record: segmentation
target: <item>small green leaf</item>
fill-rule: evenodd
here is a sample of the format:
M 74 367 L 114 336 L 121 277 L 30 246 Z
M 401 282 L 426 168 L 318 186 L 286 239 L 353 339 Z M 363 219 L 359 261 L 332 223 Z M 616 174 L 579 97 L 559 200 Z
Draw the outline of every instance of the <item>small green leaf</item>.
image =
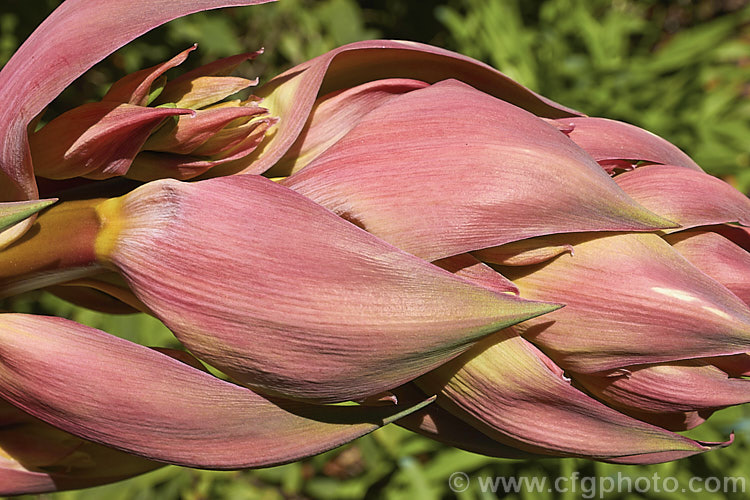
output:
M 57 199 L 47 199 L 43 200 L 33 200 L 14 202 L 0 203 L 0 232 L 8 228 L 38 212 L 57 201 Z
M 147 101 L 147 105 L 150 105 L 163 91 L 166 84 L 167 80 L 166 76 L 162 75 L 151 85 L 151 89 Z

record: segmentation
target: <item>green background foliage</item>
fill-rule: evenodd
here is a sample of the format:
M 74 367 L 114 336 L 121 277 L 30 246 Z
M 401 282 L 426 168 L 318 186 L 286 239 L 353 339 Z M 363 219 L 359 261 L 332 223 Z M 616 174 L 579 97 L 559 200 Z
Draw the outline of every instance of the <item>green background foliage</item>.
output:
M 709 172 L 722 176 L 747 193 L 750 189 L 750 7 L 745 0 L 660 1 L 656 0 L 330 0 L 282 0 L 276 4 L 196 14 L 167 24 L 130 44 L 80 78 L 49 107 L 52 115 L 103 95 L 109 84 L 126 73 L 161 62 L 197 41 L 200 49 L 191 56 L 185 68 L 237 53 L 265 48 L 265 54 L 240 70 L 242 75 L 266 81 L 282 70 L 344 43 L 378 37 L 416 40 L 445 47 L 486 61 L 539 93 L 588 114 L 619 119 L 647 128 L 680 146 Z M 538 499 L 609 498 L 689 499 L 697 495 L 688 491 L 690 477 L 743 477 L 745 493 L 702 491 L 699 498 L 748 498 L 750 491 L 750 409 L 725 409 L 690 435 L 707 440 L 723 440 L 734 430 L 736 437 L 732 447 L 673 463 L 651 466 L 617 466 L 576 459 L 516 461 L 487 458 L 440 445 L 391 425 L 344 447 L 301 462 L 263 470 L 228 472 L 200 471 L 169 467 L 115 485 L 42 496 L 53 499 L 349 499 L 531 498 Z M 2 309 L 64 316 L 146 345 L 176 346 L 176 341 L 158 321 L 145 316 L 111 316 L 79 309 L 48 294 L 36 292 L 1 303 Z M 5 63 L 19 44 L 57 4 L 57 0 L 2 0 L 0 7 L 0 65 Z M 548 478 L 544 491 L 482 493 L 478 477 Z M 616 492 L 594 491 L 581 478 L 653 478 L 656 473 L 660 479 L 649 487 Z M 455 495 L 449 488 L 450 475 L 461 470 L 473 480 L 467 491 Z M 568 491 L 546 491 L 558 476 Z M 674 477 L 677 483 L 662 480 Z

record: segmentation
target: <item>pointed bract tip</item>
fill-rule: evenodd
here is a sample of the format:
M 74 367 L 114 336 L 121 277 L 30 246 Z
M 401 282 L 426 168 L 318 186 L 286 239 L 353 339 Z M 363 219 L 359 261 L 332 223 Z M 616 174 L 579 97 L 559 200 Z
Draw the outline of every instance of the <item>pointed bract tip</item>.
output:
M 0 232 L 28 218 L 58 201 L 56 197 L 51 199 L 35 200 L 22 201 L 16 202 L 0 203 Z
M 505 298 L 517 303 L 517 312 L 513 315 L 509 315 L 508 309 L 509 301 L 500 302 L 499 316 L 498 321 L 488 324 L 487 328 L 478 331 L 475 340 L 503 329 L 556 311 L 564 307 L 566 304 L 530 300 L 513 295 L 503 294 Z
M 497 304 L 497 311 L 495 321 L 488 322 L 485 328 L 479 329 L 475 331 L 475 335 L 471 338 L 472 342 L 478 340 L 496 332 L 517 324 L 551 313 L 560 309 L 566 304 L 530 300 L 514 295 L 497 293 L 501 300 Z
M 559 303 L 543 302 L 539 302 L 533 301 L 538 304 L 538 309 L 536 314 L 528 319 L 530 319 L 544 315 L 558 310 L 564 307 L 567 304 Z
M 681 227 L 681 225 L 644 208 L 643 207 L 635 217 L 634 215 L 634 221 L 638 222 L 643 224 L 647 230 L 652 231 L 662 230 L 677 229 Z
M 421 402 L 411 406 L 404 410 L 394 414 L 388 417 L 383 420 L 383 425 L 389 424 L 400 419 L 418 411 L 431 404 L 437 399 L 437 395 L 434 395 Z
M 689 440 L 692 445 L 689 449 L 675 450 L 636 455 L 606 458 L 601 460 L 610 463 L 629 465 L 650 465 L 664 463 L 677 460 L 727 447 L 733 443 L 735 435 L 733 431 L 730 436 L 726 441 L 720 442 L 715 442 L 697 441 Z
M 723 448 L 730 446 L 733 443 L 735 438 L 735 434 L 734 430 L 732 430 L 729 437 L 726 441 L 720 442 L 715 442 L 695 441 L 700 445 L 709 449 L 706 451 Z

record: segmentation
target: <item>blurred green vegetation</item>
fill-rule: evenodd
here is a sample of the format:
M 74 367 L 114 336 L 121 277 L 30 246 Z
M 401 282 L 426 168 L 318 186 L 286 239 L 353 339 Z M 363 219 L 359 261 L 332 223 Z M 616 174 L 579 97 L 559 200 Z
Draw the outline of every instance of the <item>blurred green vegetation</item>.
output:
M 262 83 L 286 68 L 344 43 L 376 37 L 408 39 L 439 45 L 484 60 L 541 94 L 591 115 L 611 117 L 642 126 L 679 145 L 709 172 L 726 177 L 745 192 L 750 191 L 750 7 L 745 0 L 660 1 L 656 0 L 388 0 L 282 0 L 275 4 L 202 13 L 177 20 L 140 38 L 91 70 L 49 107 L 53 114 L 104 95 L 108 84 L 127 73 L 165 60 L 193 43 L 201 46 L 184 67 L 189 68 L 221 57 L 265 47 L 265 54 L 242 70 L 249 77 L 259 76 Z M 730 448 L 673 463 L 654 466 L 616 466 L 574 459 L 529 461 L 493 460 L 436 444 L 392 425 L 345 447 L 301 462 L 258 471 L 221 472 L 199 471 L 169 467 L 122 483 L 88 490 L 42 496 L 53 499 L 348 499 L 352 498 L 433 499 L 454 497 L 447 481 L 453 472 L 463 471 L 473 480 L 468 490 L 455 496 L 463 499 L 506 498 L 518 499 L 633 498 L 687 499 L 696 496 L 687 490 L 690 477 L 744 477 L 745 492 L 702 492 L 699 498 L 748 498 L 750 481 L 746 460 L 750 459 L 750 410 L 735 408 L 720 412 L 696 432 L 705 440 L 724 440 L 734 428 L 737 438 Z M 47 294 L 32 293 L 1 305 L 17 311 L 58 314 L 147 345 L 175 345 L 175 340 L 157 320 L 143 316 L 109 316 L 76 308 Z M 0 64 L 4 64 L 18 45 L 57 4 L 57 0 L 2 0 L 0 7 Z M 478 477 L 570 478 L 567 492 L 481 493 L 478 488 Z M 676 477 L 680 487 L 674 493 L 656 489 L 617 493 L 589 492 L 579 478 Z
M 461 52 L 488 62 L 539 93 L 593 116 L 604 116 L 636 124 L 666 138 L 688 152 L 700 165 L 713 174 L 733 177 L 746 193 L 750 183 L 750 11 L 746 2 L 682 2 L 587 0 L 551 0 L 540 2 L 465 0 L 463 8 L 439 7 L 435 14 L 445 23 Z

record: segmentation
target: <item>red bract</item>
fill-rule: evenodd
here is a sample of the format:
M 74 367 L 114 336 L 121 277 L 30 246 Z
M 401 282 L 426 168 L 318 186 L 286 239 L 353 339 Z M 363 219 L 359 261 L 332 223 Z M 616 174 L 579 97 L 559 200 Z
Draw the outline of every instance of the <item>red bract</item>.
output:
M 118 48 L 151 29 L 175 18 L 199 11 L 224 7 L 265 3 L 272 0 L 200 0 L 188 2 L 173 2 L 169 0 L 122 2 L 115 1 L 93 2 L 85 0 L 73 0 L 65 2 L 49 16 L 18 50 L 0 72 L 0 90 L 5 97 L 0 110 L 0 128 L 4 134 L 0 147 L 0 201 L 35 199 L 37 195 L 27 137 L 27 126 L 45 107 L 75 79 L 96 63 Z M 0 234 L 0 248 L 27 230 L 32 221 L 30 220 Z
M 658 217 L 632 201 L 587 154 L 564 135 L 529 112 L 456 81 L 448 80 L 395 98 L 363 117 L 344 137 L 282 183 L 393 244 L 423 258 L 433 260 L 549 233 L 593 231 L 647 231 L 671 227 L 672 222 Z
M 555 304 L 534 303 L 476 286 L 390 245 L 338 217 L 308 199 L 263 177 L 240 175 L 185 184 L 169 181 L 156 181 L 97 208 L 103 223 L 95 244 L 99 258 L 118 269 L 141 300 L 159 317 L 192 352 L 241 382 L 267 393 L 313 401 L 334 402 L 364 398 L 404 383 L 466 350 L 473 341 L 498 329 L 558 308 Z
M 160 75 L 187 55 L 119 80 L 101 103 L 82 106 L 44 127 L 32 139 L 38 174 L 56 178 L 86 176 L 87 189 L 65 193 L 67 200 L 43 211 L 30 231 L 0 254 L 0 297 L 54 285 L 66 286 L 66 296 L 93 307 L 143 311 L 160 319 L 193 354 L 155 351 L 62 319 L 16 314 L 0 314 L 0 395 L 13 405 L 14 418 L 34 423 L 27 432 L 65 453 L 59 441 L 70 436 L 91 452 L 93 467 L 54 478 L 48 467 L 69 463 L 60 456 L 39 456 L 39 447 L 10 450 L 15 462 L 0 474 L 4 492 L 34 491 L 114 480 L 97 460 L 110 453 L 125 465 L 121 475 L 134 474 L 162 462 L 196 467 L 233 468 L 272 465 L 322 452 L 392 421 L 442 442 L 495 457 L 580 457 L 625 464 L 670 461 L 730 444 L 697 442 L 675 432 L 698 426 L 717 409 L 749 401 L 750 281 L 750 200 L 722 181 L 707 174 L 673 144 L 629 124 L 584 116 L 533 93 L 484 64 L 438 48 L 408 42 L 370 41 L 344 46 L 294 68 L 264 84 L 246 103 L 216 103 L 247 83 L 225 75 L 253 53 L 225 59 L 164 84 Z M 25 134 L 9 134 L 3 167 L 16 189 L 34 195 L 28 161 L 7 168 L 8 152 L 26 152 Z M 45 207 L 44 202 L 4 204 L 0 220 L 6 227 Z M 121 175 L 142 181 L 117 193 L 99 192 L 96 179 Z M 202 361 L 227 374 L 230 383 L 203 371 Z M 17 476 L 26 481 L 14 489 L 6 485 Z
M 264 397 L 161 353 L 64 319 L 3 313 L 0 317 L 1 352 L 4 360 L 0 375 L 3 397 L 24 411 L 67 431 L 139 456 L 187 466 L 226 469 L 280 464 L 327 450 L 365 434 L 415 409 L 393 405 L 386 407 L 346 407 L 313 405 Z M 59 480 L 62 488 L 90 486 L 144 472 L 159 465 L 87 443 L 81 451 L 88 453 L 86 467 L 66 462 L 65 455 L 45 464 L 19 463 L 10 471 L 0 470 L 0 485 L 7 494 L 55 489 Z M 40 478 L 35 487 L 3 480 L 4 473 L 20 476 L 22 471 L 29 479 Z M 19 452 L 7 448 L 8 441 L 0 441 L 6 450 L 24 460 L 33 450 L 28 442 Z M 46 438 L 50 446 L 65 436 L 54 433 Z M 119 460 L 124 466 L 120 471 L 108 460 Z M 46 483 L 38 472 L 47 472 Z M 33 465 L 44 465 L 45 469 L 36 469 Z
M 266 132 L 276 121 L 258 103 L 257 97 L 220 103 L 225 98 L 258 82 L 226 75 L 241 63 L 257 56 L 260 52 L 226 58 L 193 70 L 168 83 L 163 73 L 185 60 L 192 47 L 165 63 L 128 75 L 114 84 L 101 102 L 85 104 L 62 114 L 29 136 L 35 175 L 50 179 L 69 179 L 77 177 L 104 179 L 120 176 L 141 180 L 148 180 L 166 177 L 185 179 L 197 176 L 218 165 L 240 159 L 250 154 L 264 138 Z

